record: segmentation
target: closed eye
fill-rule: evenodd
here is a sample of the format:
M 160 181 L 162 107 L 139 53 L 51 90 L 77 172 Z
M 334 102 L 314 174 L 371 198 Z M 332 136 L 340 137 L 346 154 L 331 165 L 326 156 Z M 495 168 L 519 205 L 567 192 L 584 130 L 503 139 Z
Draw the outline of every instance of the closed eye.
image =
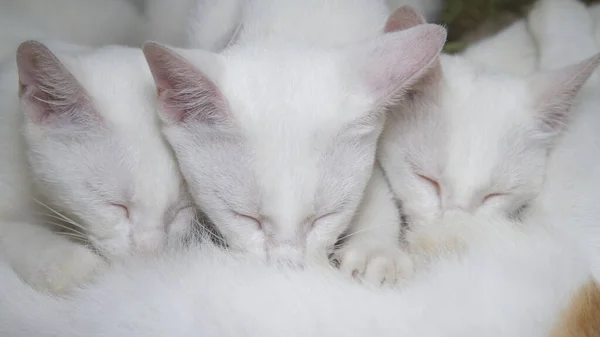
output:
M 504 196 L 507 194 L 505 193 L 493 193 L 486 195 L 483 199 L 483 203 L 485 203 L 494 198 Z
M 336 214 L 338 212 L 331 212 L 320 216 L 316 217 L 312 222 L 310 227 L 311 229 L 315 227 L 318 222 L 324 220 L 329 217 Z
M 424 175 L 418 174 L 417 175 L 418 177 L 425 182 L 431 185 L 435 190 L 437 195 L 440 195 L 440 185 L 436 180 Z
M 124 212 L 125 215 L 129 220 L 130 216 L 129 209 L 126 205 L 119 203 L 108 203 L 112 206 L 119 208 Z
M 262 230 L 263 228 L 262 222 L 256 217 L 241 213 L 234 211 L 233 212 L 236 216 L 241 218 L 247 220 L 251 221 L 255 223 L 258 229 Z

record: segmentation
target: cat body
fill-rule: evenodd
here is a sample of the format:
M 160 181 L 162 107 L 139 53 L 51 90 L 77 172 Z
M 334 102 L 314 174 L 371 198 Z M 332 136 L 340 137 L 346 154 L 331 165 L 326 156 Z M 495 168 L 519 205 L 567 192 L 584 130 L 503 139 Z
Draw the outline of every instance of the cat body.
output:
M 18 48 L 17 61 L 3 63 L 1 76 L 2 136 L 0 180 L 2 195 L 0 207 L 0 239 L 2 252 L 12 263 L 21 276 L 37 287 L 59 292 L 87 278 L 92 271 L 102 267 L 105 259 L 114 260 L 141 253 L 145 254 L 162 250 L 170 237 L 176 242 L 188 233 L 193 212 L 184 184 L 169 150 L 160 135 L 153 103 L 154 87 L 140 49 L 112 46 L 96 49 L 56 42 L 49 43 L 56 51 L 58 57 L 41 43 L 29 41 Z M 69 238 L 89 243 L 96 253 L 80 243 L 72 242 Z M 52 226 L 65 234 L 59 235 L 51 232 Z
M 0 59 L 5 57 L 14 58 L 13 54 L 20 43 L 26 40 L 35 39 L 58 39 L 78 44 L 99 46 L 109 44 L 138 45 L 143 42 L 143 32 L 144 24 L 142 16 L 129 1 L 121 0 L 109 0 L 105 1 L 87 0 L 5 0 L 0 3 L 0 21 L 2 25 L 0 32 Z
M 502 220 L 480 220 L 459 217 L 439 225 L 451 229 L 452 237 L 438 237 L 441 241 L 458 237 L 467 247 L 462 254 L 449 253 L 434 261 L 402 289 L 371 289 L 348 280 L 336 272 L 311 266 L 301 270 L 268 266 L 248 256 L 242 257 L 208 247 L 148 260 L 132 261 L 109 271 L 94 283 L 66 298 L 59 299 L 37 292 L 22 284 L 5 263 L 0 270 L 0 333 L 6 337 L 40 336 L 155 336 L 314 336 L 547 336 L 562 322 L 562 318 L 580 289 L 586 291 L 590 278 L 587 261 L 580 256 L 577 248 L 542 226 L 520 227 Z
M 528 18 L 523 18 L 513 23 L 498 33 L 469 45 L 461 54 L 468 59 L 474 61 L 508 72 L 514 73 L 520 75 L 532 75 L 538 68 L 538 46 L 537 42 L 533 37 L 529 27 Z M 594 36 L 596 43 L 600 44 L 600 5 L 596 4 L 591 4 L 585 9 L 583 4 L 580 4 L 579 15 L 581 21 L 574 20 L 566 21 L 562 25 L 556 25 L 557 28 L 592 24 L 594 31 Z M 589 33 L 577 36 L 571 36 L 575 39 L 571 42 L 585 47 L 587 43 L 575 42 L 583 36 L 589 36 Z M 585 10 L 588 12 L 592 22 L 583 12 Z
M 376 184 L 382 187 L 367 195 L 364 203 L 376 206 L 385 201 L 378 219 L 388 219 L 385 223 L 372 224 L 361 212 L 378 213 L 357 208 L 370 179 L 384 179 L 382 174 L 372 175 L 375 159 L 376 142 L 385 118 L 384 110 L 431 65 L 445 36 L 439 27 L 431 25 L 380 37 L 389 14 L 384 1 L 309 1 L 297 2 L 264 0 L 251 2 L 244 10 L 243 29 L 239 31 L 236 43 L 218 54 L 200 50 L 179 50 L 175 52 L 155 44 L 147 44 L 144 50 L 157 85 L 166 138 L 173 147 L 193 197 L 215 224 L 231 246 L 279 262 L 288 260 L 301 264 L 306 257 L 326 262 L 336 240 L 344 232 L 348 232 L 347 248 L 355 245 L 365 253 L 342 258 L 352 262 L 341 265 L 350 274 L 363 273 L 369 260 L 383 255 L 384 263 L 373 271 L 375 282 L 385 281 L 403 255 L 399 246 L 400 218 L 385 182 Z M 381 240 L 374 239 L 359 240 L 361 235 L 373 235 Z M 360 220 L 348 225 L 355 216 Z
M 218 51 L 237 39 L 236 34 L 243 20 L 243 14 L 246 9 L 254 7 L 257 2 L 245 0 L 178 0 L 174 2 L 167 2 L 159 0 L 149 0 L 146 4 L 146 15 L 148 23 L 147 32 L 148 39 L 173 46 L 185 48 L 199 48 L 214 51 Z M 411 5 L 424 13 L 429 20 L 433 22 L 437 20 L 443 7 L 440 0 L 389 0 L 385 5 L 392 10 L 402 5 Z M 308 8 L 297 1 L 288 0 L 280 2 L 290 9 L 299 4 L 299 9 Z M 322 2 L 323 9 L 321 13 L 316 12 L 312 14 L 321 15 L 332 14 L 325 9 L 329 6 L 326 2 Z M 361 1 L 347 1 L 348 8 L 353 7 Z M 336 5 L 338 10 L 345 11 L 344 2 Z M 274 2 L 275 7 L 281 8 L 278 2 Z M 328 34 L 330 27 L 321 32 Z M 364 35 L 364 32 L 358 31 L 358 35 Z M 285 28 L 292 25 L 284 25 Z M 272 23 L 276 23 L 267 18 Z M 304 22 L 302 26 L 306 28 Z
M 537 48 L 534 40 L 529 31 L 527 22 L 524 18 L 513 23 L 509 26 L 493 36 L 478 41 L 470 45 L 460 54 L 465 58 L 503 71 L 520 75 L 530 75 L 534 73 L 537 68 L 538 62 Z

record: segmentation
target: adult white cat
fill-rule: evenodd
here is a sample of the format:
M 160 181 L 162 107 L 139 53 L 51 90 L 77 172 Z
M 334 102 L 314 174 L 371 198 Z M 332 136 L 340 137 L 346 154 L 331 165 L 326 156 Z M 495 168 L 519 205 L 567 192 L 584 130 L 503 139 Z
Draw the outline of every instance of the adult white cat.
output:
M 341 252 L 342 268 L 349 274 L 358 273 L 375 282 L 394 282 L 396 275 L 411 271 L 410 264 L 399 245 L 400 219 L 386 182 L 378 167 L 373 171 L 376 143 L 384 122 L 386 108 L 404 93 L 436 59 L 445 39 L 445 32 L 440 26 L 428 25 L 379 37 L 388 16 L 385 3 L 369 0 L 346 2 L 313 0 L 293 3 L 271 0 L 253 1 L 245 10 L 244 29 L 239 32 L 238 42 L 220 55 L 200 50 L 174 52 L 154 44 L 146 44 L 144 50 L 157 85 L 167 139 L 172 145 L 196 203 L 200 205 L 232 246 L 276 261 L 281 260 L 302 263 L 306 257 L 325 261 L 338 237 L 345 231 L 350 232 L 345 248 Z M 371 180 L 361 207 L 357 211 L 369 179 Z
M 84 246 L 52 233 L 44 224 L 55 224 L 61 228 L 72 227 L 65 235 L 88 241 L 99 254 L 110 260 L 138 253 L 149 253 L 162 250 L 169 236 L 176 241 L 188 231 L 193 211 L 177 167 L 167 146 L 161 137 L 153 106 L 154 85 L 140 49 L 121 47 L 105 47 L 96 50 L 72 45 L 56 44 L 56 55 L 41 43 L 31 41 L 22 44 L 18 50 L 16 60 L 2 65 L 0 77 L 0 100 L 3 112 L 0 118 L 0 163 L 0 248 L 21 276 L 36 287 L 59 292 L 87 279 L 93 271 L 104 264 L 104 259 Z
M 462 209 L 469 212 L 481 212 L 513 214 L 539 194 L 543 184 L 548 156 L 569 120 L 569 110 L 579 90 L 600 62 L 600 56 L 595 56 L 558 71 L 521 77 L 476 64 L 458 56 L 441 55 L 439 67 L 412 93 L 410 100 L 402 103 L 397 111 L 388 121 L 388 125 L 381 142 L 379 158 L 395 194 L 403 203 L 403 207 L 415 228 L 426 226 L 446 211 L 454 209 Z
M 588 282 L 590 276 L 587 262 L 580 257 L 578 249 L 542 226 L 520 227 L 505 221 L 480 220 L 461 217 L 440 225 L 451 237 L 437 237 L 442 244 L 446 239 L 462 240 L 464 251 L 460 256 L 452 255 L 435 262 L 401 291 L 368 288 L 342 278 L 336 273 L 309 267 L 302 271 L 285 269 L 279 270 L 247 258 L 237 258 L 225 252 L 207 247 L 148 261 L 130 263 L 109 271 L 96 282 L 64 299 L 53 298 L 34 291 L 20 282 L 6 265 L 0 265 L 0 335 L 9 337 L 80 336 L 112 337 L 273 336 L 366 336 L 447 337 L 512 336 L 547 337 L 557 324 L 575 292 Z M 586 328 L 585 321 L 579 321 L 580 328 Z
M 144 23 L 141 15 L 132 4 L 125 0 L 6 0 L 0 2 L 0 59 L 7 57 L 14 58 L 14 53 L 19 44 L 26 40 L 48 38 L 59 39 L 80 44 L 101 46 L 107 44 L 122 44 L 139 46 L 143 41 L 143 35 Z
M 249 5 L 252 1 L 240 0 L 175 0 L 171 1 L 157 0 L 147 0 L 145 12 L 148 22 L 147 37 L 151 40 L 177 47 L 198 48 L 214 51 L 220 50 L 233 40 L 235 40 L 235 33 L 241 22 L 241 15 L 245 7 Z M 402 5 L 411 5 L 424 14 L 429 21 L 435 22 L 438 18 L 443 6 L 441 0 L 388 0 L 387 4 L 392 10 Z M 292 4 L 298 0 L 284 0 L 285 3 Z M 350 7 L 353 1 L 348 1 Z
M 528 20 L 525 18 L 515 22 L 496 34 L 470 45 L 461 55 L 470 60 L 475 61 L 505 71 L 521 75 L 530 75 L 538 69 L 538 46 L 531 33 L 529 26 Z M 596 42 L 600 44 L 600 4 L 592 4 L 584 9 L 584 5 L 581 3 L 578 10 L 583 21 L 571 20 L 565 20 L 558 24 L 553 25 L 561 30 L 568 31 L 582 24 L 587 25 L 591 20 L 585 16 L 588 14 L 581 15 L 584 10 L 588 12 L 591 17 L 595 31 L 595 36 Z M 583 36 L 590 36 L 587 32 Z M 578 40 L 581 36 L 574 36 Z

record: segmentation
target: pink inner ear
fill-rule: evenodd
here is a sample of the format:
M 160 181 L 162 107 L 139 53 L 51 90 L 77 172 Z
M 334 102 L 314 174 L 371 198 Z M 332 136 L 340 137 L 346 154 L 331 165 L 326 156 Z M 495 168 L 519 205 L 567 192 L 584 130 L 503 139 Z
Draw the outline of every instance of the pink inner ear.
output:
M 385 34 L 375 41 L 375 43 L 368 47 L 366 62 L 365 66 L 367 83 L 372 92 L 379 103 L 389 100 L 395 100 L 424 76 L 436 62 L 438 56 L 444 44 L 446 37 L 446 32 L 444 28 L 433 24 L 424 24 L 402 31 Z
M 21 44 L 17 51 L 17 60 L 19 79 L 19 96 L 26 106 L 33 121 L 38 122 L 47 121 L 50 117 L 68 116 L 72 122 L 82 122 L 92 119 L 93 115 L 88 113 L 92 110 L 86 92 L 75 78 L 49 49 L 39 42 L 28 41 Z
M 180 56 L 167 48 L 154 43 L 145 43 L 143 50 L 154 78 L 157 89 L 157 96 L 161 109 L 162 116 L 168 121 L 176 123 L 182 123 L 194 121 L 210 124 L 220 124 L 227 121 L 227 105 L 224 98 L 214 83 L 198 69 Z
M 539 107 L 538 110 L 541 114 L 542 126 L 543 130 L 548 133 L 555 134 L 563 130 L 569 120 L 571 108 L 580 90 L 597 68 L 600 63 L 600 53 L 579 63 L 548 74 L 543 74 L 536 77 L 533 82 L 534 90 L 540 92 L 538 100 Z
M 390 16 L 387 21 L 384 30 L 385 33 L 393 32 L 407 29 L 418 25 L 427 23 L 425 19 L 417 10 L 410 6 L 406 5 L 396 9 Z

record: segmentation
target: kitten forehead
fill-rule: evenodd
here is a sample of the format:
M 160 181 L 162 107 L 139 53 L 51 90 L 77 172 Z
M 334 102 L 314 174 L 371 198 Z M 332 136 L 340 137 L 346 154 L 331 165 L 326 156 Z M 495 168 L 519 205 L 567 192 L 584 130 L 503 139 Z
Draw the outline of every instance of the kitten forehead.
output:
M 342 65 L 342 54 L 335 51 L 327 51 L 287 46 L 271 46 L 233 49 L 227 53 L 227 67 L 219 83 L 221 90 L 230 103 L 232 112 L 239 120 L 242 128 L 249 123 L 252 128 L 263 126 L 267 128 L 285 123 L 296 128 L 316 126 L 323 130 L 333 126 L 339 126 L 356 118 L 373 103 L 366 95 L 360 95 L 356 89 L 351 96 L 352 85 L 359 85 L 346 80 Z M 352 109 L 344 109 L 345 105 L 354 107 Z

